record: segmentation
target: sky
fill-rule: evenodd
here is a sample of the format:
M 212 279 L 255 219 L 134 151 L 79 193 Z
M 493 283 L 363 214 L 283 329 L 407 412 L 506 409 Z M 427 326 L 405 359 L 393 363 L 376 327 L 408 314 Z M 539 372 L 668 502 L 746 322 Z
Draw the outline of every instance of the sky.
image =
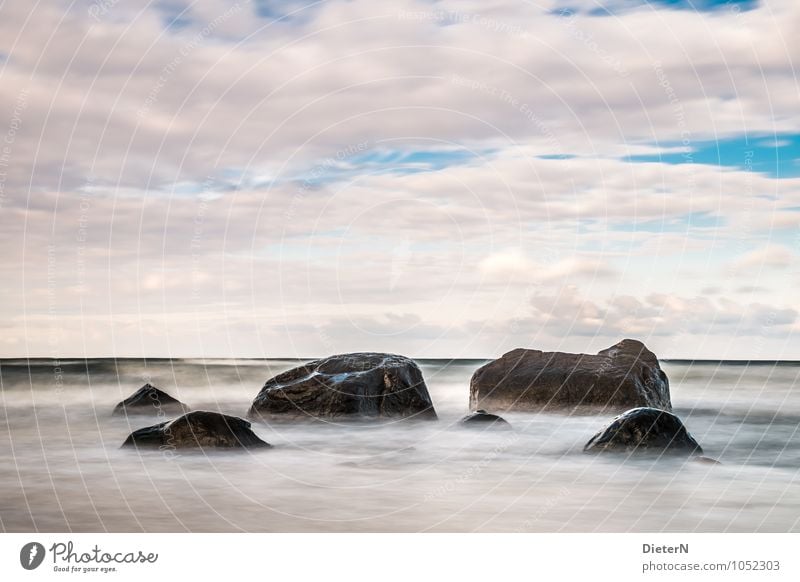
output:
M 800 359 L 800 260 L 800 85 L 795 65 L 800 58 L 800 4 L 795 0 L 643 0 L 275 1 L 7 0 L 0 5 L 0 328 L 1 357 L 307 357 L 354 351 L 388 351 L 420 358 L 494 358 L 516 347 L 593 353 L 627 337 L 640 339 L 662 358 Z

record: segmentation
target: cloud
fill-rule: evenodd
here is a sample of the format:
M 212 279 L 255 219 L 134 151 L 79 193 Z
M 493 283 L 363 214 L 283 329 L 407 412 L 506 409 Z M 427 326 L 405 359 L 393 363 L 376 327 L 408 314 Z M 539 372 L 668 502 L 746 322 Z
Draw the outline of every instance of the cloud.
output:
M 732 263 L 732 267 L 737 270 L 745 271 L 760 270 L 765 268 L 784 269 L 796 263 L 796 257 L 790 249 L 784 246 L 775 244 L 771 244 L 758 248 L 743 255 L 737 259 Z
M 524 282 L 548 282 L 573 278 L 585 279 L 606 278 L 617 274 L 615 270 L 603 261 L 587 257 L 571 257 L 560 259 L 556 256 L 547 257 L 547 252 L 540 249 L 535 253 L 536 261 L 530 258 L 524 254 L 522 250 L 517 248 L 499 252 L 486 256 L 478 265 L 479 269 L 485 276 L 504 279 L 515 278 Z
M 568 258 L 553 264 L 544 270 L 541 279 L 547 281 L 576 278 L 588 279 L 605 278 L 616 276 L 618 272 L 604 261 L 588 258 Z
M 758 142 L 758 145 L 762 147 L 775 148 L 779 148 L 786 147 L 792 145 L 792 141 L 784 139 L 773 138 L 773 139 L 762 140 Z
M 584 297 L 575 286 L 568 286 L 553 294 L 536 295 L 532 300 L 533 321 L 565 335 L 582 335 L 612 337 L 628 337 L 677 336 L 695 334 L 709 336 L 729 334 L 738 337 L 778 333 L 798 320 L 798 311 L 793 308 L 753 303 L 743 304 L 724 298 L 713 299 L 703 296 L 685 297 L 657 292 L 641 299 L 626 295 L 615 296 L 605 302 L 597 301 Z
M 289 173 L 346 145 L 413 135 L 420 145 L 433 138 L 443 143 L 535 143 L 555 154 L 592 154 L 647 141 L 680 142 L 690 129 L 690 140 L 751 132 L 773 132 L 776 118 L 785 132 L 800 131 L 792 78 L 792 23 L 800 10 L 795 2 L 781 1 L 741 14 L 723 10 L 710 15 L 681 11 L 636 11 L 611 18 L 575 17 L 569 26 L 551 12 L 557 4 L 545 3 L 539 10 L 523 5 L 440 2 L 435 11 L 457 15 L 445 27 L 439 19 L 407 16 L 432 12 L 429 3 L 408 1 L 390 5 L 363 0 L 281 8 L 295 13 L 284 19 L 260 15 L 256 3 L 197 2 L 188 7 L 178 29 L 165 29 L 165 13 L 144 3 L 116 3 L 94 19 L 82 5 L 36 4 L 15 0 L 3 5 L 0 52 L 8 54 L 0 96 L 12 102 L 25 89 L 28 103 L 16 141 L 14 183 L 53 188 L 79 186 L 90 174 L 104 183 L 148 189 L 187 180 L 200 182 L 210 173 L 238 168 L 269 176 Z M 608 66 L 609 58 L 624 64 L 625 82 Z M 453 82 L 454 75 L 479 82 L 477 88 Z M 512 23 L 526 34 L 516 34 L 502 23 Z
M 762 293 L 768 291 L 768 289 L 764 287 L 751 285 L 744 285 L 736 288 L 734 292 L 741 294 L 753 294 Z
M 521 276 L 527 278 L 532 277 L 538 265 L 526 257 L 520 249 L 512 249 L 506 251 L 495 253 L 488 256 L 481 260 L 478 266 L 481 271 L 488 276 L 494 277 L 499 276 Z
M 761 312 L 775 303 L 776 322 L 786 320 L 797 306 L 786 279 L 794 258 L 790 240 L 799 217 L 800 182 L 711 164 L 628 163 L 629 155 L 697 154 L 697 143 L 732 137 L 775 135 L 776 119 L 786 135 L 800 132 L 794 72 L 800 5 L 782 0 L 742 13 L 635 9 L 606 18 L 578 14 L 567 20 L 556 13 L 562 3 L 422 2 L 231 3 L 215 0 L 154 5 L 144 0 L 109 4 L 10 1 L 3 5 L 0 27 L 5 118 L 0 118 L 0 186 L 0 269 L 9 285 L 0 309 L 18 354 L 47 349 L 56 326 L 64 349 L 106 350 L 115 336 L 120 350 L 199 352 L 273 351 L 292 341 L 300 354 L 325 349 L 317 330 L 328 329 L 333 348 L 370 343 L 358 330 L 338 343 L 348 324 L 382 333 L 381 346 L 480 355 L 521 337 L 502 328 L 530 316 L 530 293 L 538 297 L 532 327 L 545 320 L 549 341 L 582 342 L 600 333 L 669 333 L 670 318 L 694 317 L 731 331 L 752 329 Z M 703 302 L 692 298 L 706 287 L 735 288 L 718 273 L 732 258 L 741 269 L 765 268 L 763 288 L 746 297 L 754 303 L 727 303 L 724 291 Z M 572 283 L 585 295 L 558 291 Z

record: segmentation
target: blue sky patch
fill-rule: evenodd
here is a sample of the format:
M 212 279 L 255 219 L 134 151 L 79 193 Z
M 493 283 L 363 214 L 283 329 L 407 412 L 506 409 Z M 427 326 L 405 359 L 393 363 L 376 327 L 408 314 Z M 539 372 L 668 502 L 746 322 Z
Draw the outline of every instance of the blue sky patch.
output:
M 254 0 L 253 7 L 256 15 L 261 18 L 271 21 L 292 22 L 295 24 L 300 24 L 310 22 L 319 7 L 324 5 L 325 1 L 283 0 Z
M 404 150 L 377 148 L 339 161 L 334 159 L 322 160 L 318 165 L 308 169 L 307 174 L 301 173 L 295 177 L 300 180 L 309 180 L 316 184 L 339 181 L 361 175 L 396 174 L 410 174 L 437 171 L 448 167 L 465 165 L 477 159 L 491 154 L 493 150 L 484 150 L 477 152 L 464 149 L 422 150 Z
M 388 162 L 397 166 L 399 170 L 406 168 L 414 170 L 419 169 L 423 171 L 432 171 L 455 165 L 460 165 L 473 160 L 488 152 L 478 153 L 463 149 L 448 150 L 393 151 L 389 152 L 389 159 L 383 159 L 384 163 Z M 363 158 L 368 159 L 369 153 Z
M 610 229 L 615 231 L 628 232 L 666 233 L 668 232 L 679 233 L 697 229 L 712 229 L 724 226 L 725 222 L 723 218 L 708 212 L 696 212 L 678 216 L 665 216 L 660 219 L 616 224 Z
M 567 160 L 576 158 L 576 156 L 571 154 L 544 154 L 540 155 L 537 155 L 536 158 L 546 160 Z
M 328 184 L 338 183 L 364 176 L 389 174 L 396 175 L 404 175 L 436 171 L 450 167 L 462 166 L 492 155 L 496 150 L 489 149 L 474 151 L 463 149 L 415 150 L 406 150 L 382 148 L 373 148 L 354 155 L 341 157 L 336 155 L 319 159 L 310 165 L 290 173 L 275 176 L 267 173 L 259 173 L 252 170 L 231 167 L 218 170 L 213 181 L 206 183 L 195 183 L 194 188 L 196 192 L 223 192 L 242 189 L 251 190 L 265 189 L 280 183 L 294 182 L 309 190 L 313 190 Z
M 762 173 L 774 178 L 794 178 L 800 176 L 800 134 L 786 134 L 771 136 L 739 136 L 727 139 L 702 141 L 691 144 L 689 152 L 629 156 L 624 159 L 633 162 L 659 162 L 669 164 L 679 164 L 692 163 L 718 166 Z M 680 143 L 656 144 L 662 147 L 680 147 Z
M 191 7 L 183 3 L 166 0 L 162 0 L 155 4 L 162 16 L 163 22 L 166 29 L 172 32 L 177 32 L 192 25 L 191 12 Z
M 588 9 L 582 9 L 574 6 L 572 2 L 564 2 L 564 5 L 553 12 L 563 15 L 565 12 L 578 14 L 582 13 L 593 16 L 606 16 L 619 14 L 632 9 L 648 5 L 654 8 L 665 8 L 677 10 L 685 10 L 702 12 L 728 10 L 735 12 L 741 12 L 755 9 L 759 6 L 760 0 L 608 0 Z

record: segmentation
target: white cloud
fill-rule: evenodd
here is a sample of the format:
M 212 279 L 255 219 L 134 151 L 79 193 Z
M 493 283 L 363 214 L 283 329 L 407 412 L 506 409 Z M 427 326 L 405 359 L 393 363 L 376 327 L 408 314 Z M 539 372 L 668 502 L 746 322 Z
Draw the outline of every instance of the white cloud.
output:
M 783 269 L 795 264 L 797 259 L 791 249 L 781 245 L 771 244 L 751 251 L 743 255 L 733 262 L 733 267 L 738 270 L 749 271 L 770 268 Z
M 286 328 L 300 354 L 326 348 L 317 336 L 320 326 L 358 346 L 369 339 L 345 328 L 409 330 L 380 344 L 463 353 L 465 333 L 475 356 L 509 340 L 498 329 L 529 316 L 531 286 L 537 294 L 536 317 L 545 317 L 551 345 L 563 334 L 622 333 L 670 333 L 671 318 L 694 318 L 731 333 L 750 333 L 769 304 L 783 322 L 797 305 L 786 278 L 796 258 L 783 235 L 799 223 L 800 179 L 775 180 L 764 175 L 695 164 L 626 163 L 625 156 L 692 152 L 697 141 L 748 133 L 800 132 L 793 61 L 800 47 L 793 27 L 800 14 L 797 2 L 776 1 L 744 14 L 637 9 L 611 18 L 576 17 L 568 22 L 549 14 L 559 3 L 441 2 L 434 7 L 450 16 L 411 18 L 408 13 L 431 13 L 430 2 L 331 1 L 308 7 L 293 1 L 275 9 L 300 12 L 279 21 L 255 15 L 255 4 L 203 0 L 189 4 L 183 29 L 165 30 L 165 12 L 148 1 L 118 2 L 93 19 L 88 4 L 36 3 L 13 0 L 3 4 L 0 24 L 1 97 L 9 116 L 23 99 L 19 119 L 0 119 L 0 141 L 13 129 L 0 198 L 1 270 L 10 285 L 0 309 L 12 335 L 30 334 L 12 348 L 23 355 L 47 344 L 50 325 L 65 325 L 64 349 L 81 344 L 75 312 L 82 309 L 90 352 L 111 345 L 102 321 L 118 321 L 126 349 L 165 349 L 164 327 L 184 351 L 287 345 Z M 733 253 L 738 268 L 770 271 L 743 303 L 726 303 L 724 290 L 706 302 L 691 298 L 704 287 L 735 288 L 718 273 Z M 369 158 L 390 152 L 471 152 L 437 171 L 400 174 Z M 578 285 L 582 294 L 557 291 L 568 282 Z
M 479 266 L 480 271 L 488 277 L 496 277 L 504 279 L 515 278 L 522 283 L 545 282 L 576 278 L 585 279 L 605 278 L 616 275 L 616 271 L 604 261 L 586 257 L 570 257 L 563 259 L 556 257 L 540 256 L 548 254 L 540 250 L 536 253 L 537 259 L 533 260 L 524 254 L 522 250 L 517 248 L 491 254 L 480 261 Z
M 533 297 L 534 320 L 552 330 L 563 330 L 564 335 L 584 335 L 608 337 L 629 337 L 676 336 L 698 334 L 702 336 L 729 335 L 736 337 L 750 337 L 754 335 L 779 333 L 798 320 L 798 311 L 792 308 L 754 303 L 744 304 L 724 298 L 712 298 L 704 296 L 689 297 L 660 293 L 654 293 L 642 299 L 624 295 L 614 297 L 606 302 L 592 300 L 583 296 L 575 286 L 563 287 L 556 294 L 544 294 Z
M 795 36 L 791 26 L 800 10 L 795 2 L 781 1 L 740 16 L 728 10 L 711 15 L 680 11 L 639 10 L 610 18 L 575 17 L 570 24 L 548 12 L 558 5 L 444 2 L 435 9 L 463 16 L 446 27 L 435 19 L 403 18 L 402 13 L 431 12 L 429 3 L 325 2 L 277 23 L 255 16 L 255 2 L 230 13 L 229 3 L 193 2 L 180 31 L 164 31 L 164 14 L 144 3 L 116 3 L 96 22 L 81 5 L 35 4 L 17 0 L 4 4 L 0 33 L 0 52 L 8 54 L 0 95 L 12 102 L 23 88 L 30 92 L 22 129 L 15 144 L 16 182 L 45 186 L 79 184 L 90 173 L 107 182 L 146 188 L 182 180 L 202 181 L 208 173 L 235 166 L 272 176 L 299 167 L 344 145 L 407 136 L 458 143 L 494 142 L 535 144 L 554 153 L 601 153 L 656 140 L 663 142 L 709 138 L 742 132 L 774 132 L 776 118 L 785 132 L 800 130 L 792 73 Z M 453 74 L 483 83 L 487 88 L 472 89 L 452 82 Z M 625 78 L 609 69 L 607 55 L 625 64 Z M 501 23 L 518 25 L 527 35 L 512 34 Z
M 490 277 L 501 276 L 521 276 L 529 280 L 533 276 L 537 268 L 537 264 L 526 257 L 520 249 L 511 249 L 489 255 L 480 261 L 479 268 L 483 273 Z

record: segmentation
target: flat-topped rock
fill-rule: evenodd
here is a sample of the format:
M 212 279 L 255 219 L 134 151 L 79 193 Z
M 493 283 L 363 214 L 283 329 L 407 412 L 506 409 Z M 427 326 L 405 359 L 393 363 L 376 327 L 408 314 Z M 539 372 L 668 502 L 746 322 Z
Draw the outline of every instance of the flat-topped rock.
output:
M 420 369 L 413 360 L 400 355 L 367 352 L 336 355 L 310 362 L 282 373 L 267 381 L 253 402 L 248 414 L 249 418 L 269 420 L 360 419 L 389 419 L 398 418 L 421 419 L 437 419 L 436 414 Z
M 637 407 L 651 407 L 671 411 L 671 404 L 668 378 L 660 367 L 657 357 L 638 340 L 626 339 L 594 355 L 522 349 L 516 349 L 479 368 L 472 377 L 470 385 L 470 407 L 496 410 L 543 411 L 559 411 L 584 408 L 619 411 Z
M 130 434 L 122 446 L 124 447 L 171 449 L 192 448 L 212 449 L 227 448 L 267 448 L 271 446 L 256 435 L 251 429 L 251 423 L 241 418 L 208 411 L 193 411 L 170 421 L 139 429 Z
M 683 455 L 688 456 L 704 454 L 702 448 L 688 432 L 680 419 L 672 413 L 652 408 L 635 408 L 616 417 L 605 427 L 592 437 L 584 447 L 585 452 L 649 453 Z
M 140 415 L 179 414 L 189 412 L 190 408 L 167 393 L 152 385 L 147 383 L 127 398 L 116 405 L 112 413 L 114 415 L 129 415 L 133 414 Z

